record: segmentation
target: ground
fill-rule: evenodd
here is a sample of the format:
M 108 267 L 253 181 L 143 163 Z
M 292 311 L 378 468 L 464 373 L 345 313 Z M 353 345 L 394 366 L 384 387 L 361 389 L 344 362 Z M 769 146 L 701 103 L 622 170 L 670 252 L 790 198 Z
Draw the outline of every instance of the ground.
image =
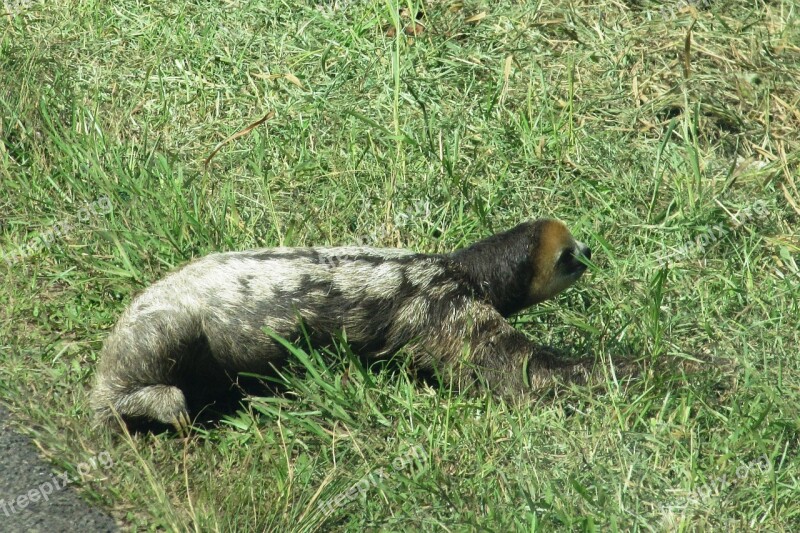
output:
M 232 0 L 228 2 L 5 0 L 0 41 L 0 396 L 14 416 L 16 430 L 33 439 L 54 472 L 70 472 L 82 497 L 110 513 L 126 530 L 454 530 L 795 531 L 800 529 L 800 327 L 800 183 L 800 32 L 795 1 L 695 1 L 407 2 Z M 562 388 L 522 405 L 435 388 L 396 368 L 360 369 L 343 344 L 328 355 L 298 345 L 286 395 L 258 398 L 184 442 L 169 434 L 114 438 L 92 428 L 86 398 L 103 338 L 132 296 L 174 267 L 210 251 L 281 245 L 372 244 L 444 252 L 540 215 L 561 218 L 593 251 L 593 267 L 575 287 L 513 319 L 515 326 L 535 340 L 596 359 L 607 378 L 596 386 Z M 614 361 L 636 359 L 643 375 L 632 382 L 615 380 Z M 78 468 L 103 452 L 114 461 L 108 467 Z
M 0 407 L 0 519 L 3 531 L 9 533 L 34 533 L 43 532 L 52 533 L 72 531 L 116 531 L 117 527 L 112 517 L 81 499 L 71 485 L 80 482 L 81 476 L 55 469 L 38 455 L 33 441 L 11 430 L 9 413 Z M 92 468 L 92 462 L 85 462 L 80 471 L 89 473 Z M 95 465 L 112 463 L 95 461 Z

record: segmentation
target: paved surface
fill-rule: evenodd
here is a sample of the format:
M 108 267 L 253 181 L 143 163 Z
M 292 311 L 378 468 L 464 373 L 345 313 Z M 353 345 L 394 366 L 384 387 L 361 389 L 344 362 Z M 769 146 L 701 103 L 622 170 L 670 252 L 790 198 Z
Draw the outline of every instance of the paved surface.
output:
M 35 447 L 29 438 L 15 433 L 8 427 L 9 412 L 0 406 L 0 533 L 33 532 L 51 533 L 68 532 L 104 532 L 119 531 L 114 521 L 109 515 L 91 506 L 79 497 L 71 485 L 74 480 L 60 472 L 53 470 L 51 466 L 40 458 Z M 101 460 L 105 458 L 98 456 L 95 460 L 95 468 L 102 468 Z M 87 469 L 92 466 L 87 461 Z

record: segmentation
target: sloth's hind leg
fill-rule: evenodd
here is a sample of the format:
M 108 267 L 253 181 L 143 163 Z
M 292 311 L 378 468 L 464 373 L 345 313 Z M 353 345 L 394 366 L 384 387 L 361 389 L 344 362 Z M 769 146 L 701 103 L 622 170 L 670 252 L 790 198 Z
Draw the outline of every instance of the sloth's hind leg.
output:
M 103 404 L 97 401 L 96 406 L 99 421 L 107 425 L 112 424 L 118 416 L 127 421 L 135 421 L 139 420 L 154 421 L 174 427 L 180 434 L 185 435 L 188 431 L 190 422 L 185 395 L 178 387 L 167 385 L 159 384 L 147 386 L 116 394 L 114 398 L 109 400 L 107 404 Z

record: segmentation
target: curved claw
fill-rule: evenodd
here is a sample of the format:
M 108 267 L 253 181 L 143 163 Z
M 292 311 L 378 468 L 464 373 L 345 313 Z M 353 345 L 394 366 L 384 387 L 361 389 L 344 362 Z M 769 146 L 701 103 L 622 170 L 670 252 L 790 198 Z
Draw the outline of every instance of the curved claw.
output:
M 181 411 L 181 412 L 177 414 L 175 418 L 171 421 L 171 425 L 175 428 L 180 437 L 184 438 L 184 439 L 189 437 L 191 426 L 191 421 L 188 415 L 185 411 Z

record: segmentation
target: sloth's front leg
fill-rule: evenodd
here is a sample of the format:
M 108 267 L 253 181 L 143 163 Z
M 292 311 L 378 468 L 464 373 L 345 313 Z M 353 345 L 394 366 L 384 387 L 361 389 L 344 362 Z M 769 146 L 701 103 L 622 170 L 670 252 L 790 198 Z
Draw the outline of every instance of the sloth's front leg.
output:
M 423 336 L 411 347 L 418 365 L 433 371 L 460 390 L 467 390 L 476 384 L 482 384 L 492 392 L 506 398 L 528 394 L 550 386 L 559 381 L 586 383 L 592 371 L 593 361 L 562 358 L 549 349 L 532 342 L 508 323 L 502 315 L 489 305 L 473 301 L 452 308 L 449 313 L 442 313 L 447 318 L 435 325 L 431 325 L 430 334 Z
M 493 393 L 508 397 L 529 394 L 550 387 L 559 382 L 587 383 L 592 373 L 593 360 L 564 358 L 558 355 L 550 349 L 533 342 L 498 315 L 498 319 L 477 324 L 471 336 L 469 362 L 473 367 L 476 378 L 487 386 Z

